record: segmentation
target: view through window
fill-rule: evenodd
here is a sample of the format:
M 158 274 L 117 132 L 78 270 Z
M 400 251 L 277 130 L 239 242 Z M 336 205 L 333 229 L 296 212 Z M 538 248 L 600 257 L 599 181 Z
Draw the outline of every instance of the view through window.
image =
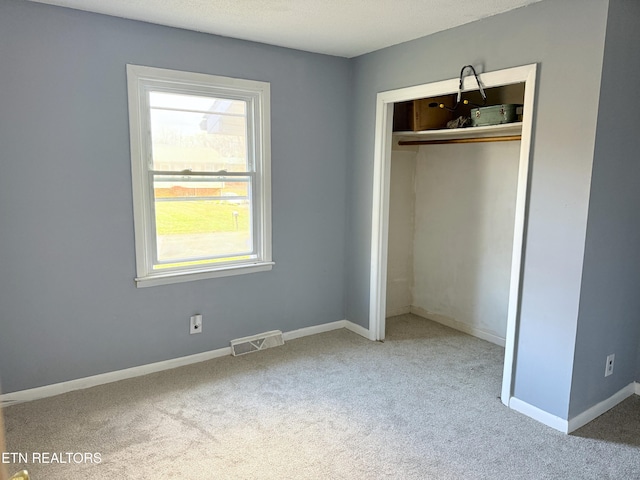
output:
M 129 66 L 130 90 L 130 109 L 140 116 L 132 115 L 132 164 L 134 177 L 134 199 L 137 203 L 136 236 L 138 256 L 138 278 L 163 276 L 174 274 L 213 272 L 232 267 L 250 267 L 270 260 L 269 230 L 270 190 L 268 182 L 269 158 L 265 136 L 265 109 L 269 109 L 263 92 L 264 84 L 233 79 Z

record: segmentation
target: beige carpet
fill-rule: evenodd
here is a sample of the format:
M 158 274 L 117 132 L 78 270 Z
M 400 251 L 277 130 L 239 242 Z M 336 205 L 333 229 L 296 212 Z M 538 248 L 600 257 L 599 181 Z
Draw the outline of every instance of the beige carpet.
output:
M 11 469 L 29 468 L 35 480 L 106 479 L 478 479 L 640 479 L 640 397 L 634 396 L 571 436 L 564 435 L 504 407 L 499 400 L 503 352 L 501 348 L 415 316 L 405 315 L 388 320 L 388 341 L 376 344 L 344 329 L 287 342 L 284 346 L 240 357 L 226 357 L 191 366 L 15 406 L 6 409 L 7 447 L 10 452 L 76 452 L 101 453 L 101 464 L 12 464 Z

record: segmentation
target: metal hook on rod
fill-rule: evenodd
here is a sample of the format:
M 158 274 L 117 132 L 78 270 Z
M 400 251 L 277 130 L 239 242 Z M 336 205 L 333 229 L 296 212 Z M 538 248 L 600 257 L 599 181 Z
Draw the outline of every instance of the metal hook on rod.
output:
M 461 68 L 459 79 L 459 87 L 456 99 L 456 104 L 452 107 L 448 107 L 442 103 L 439 104 L 435 102 L 430 103 L 428 107 L 437 107 L 445 109 L 452 111 L 456 110 L 461 102 L 465 73 L 466 68 L 471 70 L 476 80 L 481 95 L 483 100 L 483 107 L 487 102 L 487 98 L 476 71 L 472 65 L 466 65 Z M 465 106 L 471 103 L 467 99 L 462 102 Z M 480 106 L 472 103 L 471 105 L 475 107 L 479 107 Z

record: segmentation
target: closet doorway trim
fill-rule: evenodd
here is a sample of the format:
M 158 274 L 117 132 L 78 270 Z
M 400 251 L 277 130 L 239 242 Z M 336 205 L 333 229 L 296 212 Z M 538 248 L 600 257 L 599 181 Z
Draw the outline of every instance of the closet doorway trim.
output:
M 371 340 L 383 340 L 385 336 L 385 327 L 389 208 L 393 110 L 394 103 L 450 94 L 458 92 L 459 78 L 378 93 L 376 111 L 372 213 L 369 332 Z M 516 355 L 517 329 L 519 314 L 526 209 L 527 204 L 535 86 L 537 64 L 533 64 L 480 74 L 479 77 L 485 89 L 519 83 L 525 83 L 522 136 L 518 172 L 513 243 L 505 347 L 505 353 L 501 397 L 503 403 L 509 406 L 513 391 L 513 383 Z M 464 83 L 471 87 L 476 84 L 467 78 Z M 476 86 L 467 91 L 478 90 Z

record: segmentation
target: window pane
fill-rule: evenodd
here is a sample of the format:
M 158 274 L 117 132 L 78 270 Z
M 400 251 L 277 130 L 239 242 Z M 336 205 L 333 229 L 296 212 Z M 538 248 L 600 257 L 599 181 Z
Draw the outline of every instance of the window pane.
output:
M 154 181 L 157 260 L 161 263 L 213 259 L 226 260 L 230 257 L 246 256 L 254 259 L 253 230 L 253 223 L 250 198 L 251 186 L 251 177 L 162 176 L 157 174 Z
M 271 244 L 271 214 L 270 153 L 268 138 L 270 119 L 270 83 L 134 65 L 127 65 L 127 79 L 130 119 L 130 132 L 137 285 L 141 287 L 270 270 L 272 265 Z
M 155 91 L 151 91 L 149 94 L 150 107 L 155 108 L 166 108 L 184 110 L 196 110 L 204 113 L 213 112 L 239 114 L 243 116 L 246 114 L 245 108 L 246 102 L 242 100 L 237 100 L 217 98 L 210 96 L 203 96 Z M 221 108 L 212 108 L 216 106 Z
M 241 172 L 250 170 L 247 152 L 246 111 L 246 102 L 234 100 L 157 92 L 149 92 L 153 166 L 153 170 L 167 170 L 218 171 L 223 170 Z

